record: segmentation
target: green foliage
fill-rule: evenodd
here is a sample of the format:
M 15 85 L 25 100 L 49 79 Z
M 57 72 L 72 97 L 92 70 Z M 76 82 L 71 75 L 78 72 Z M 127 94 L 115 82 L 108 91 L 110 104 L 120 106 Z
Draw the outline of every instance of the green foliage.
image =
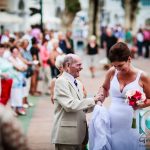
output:
M 70 13 L 74 14 L 79 11 L 81 10 L 81 8 L 79 0 L 65 0 L 65 7 L 67 12 Z

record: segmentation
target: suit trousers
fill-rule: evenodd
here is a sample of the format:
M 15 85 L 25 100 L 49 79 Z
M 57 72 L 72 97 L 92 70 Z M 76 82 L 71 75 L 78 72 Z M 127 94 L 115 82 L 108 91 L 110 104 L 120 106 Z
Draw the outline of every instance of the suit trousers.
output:
M 82 150 L 82 145 L 73 145 L 59 144 L 55 144 L 55 150 Z

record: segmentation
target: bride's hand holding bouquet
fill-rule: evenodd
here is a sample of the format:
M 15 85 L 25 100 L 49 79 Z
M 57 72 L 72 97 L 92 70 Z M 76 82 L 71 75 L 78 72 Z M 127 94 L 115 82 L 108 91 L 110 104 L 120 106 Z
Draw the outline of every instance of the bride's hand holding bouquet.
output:
M 134 111 L 135 110 L 139 108 L 141 108 L 142 105 L 146 103 L 146 98 L 145 93 L 143 93 L 137 90 L 130 90 L 126 92 L 126 101 L 129 105 L 133 107 Z
M 127 91 L 125 95 L 126 97 L 126 103 L 127 103 L 131 106 L 132 106 L 134 110 L 133 114 L 134 112 L 133 117 L 132 124 L 132 128 L 136 128 L 136 112 L 135 111 L 140 108 L 141 108 L 141 106 L 145 104 L 147 100 L 146 99 L 145 93 L 143 93 L 137 90 L 131 90 Z

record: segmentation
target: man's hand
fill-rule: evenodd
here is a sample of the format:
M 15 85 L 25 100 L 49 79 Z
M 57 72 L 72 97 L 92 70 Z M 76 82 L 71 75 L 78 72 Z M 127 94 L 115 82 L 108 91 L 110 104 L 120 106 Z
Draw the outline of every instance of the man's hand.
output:
M 103 87 L 100 87 L 98 93 L 97 92 L 98 101 L 101 101 L 103 103 L 105 99 L 106 95 Z
M 95 103 L 97 103 L 99 100 L 99 96 L 97 95 L 95 95 L 94 98 Z
M 105 98 L 103 94 L 101 93 L 99 93 L 95 96 L 94 97 L 95 104 L 96 103 L 97 103 L 99 100 L 102 104 Z

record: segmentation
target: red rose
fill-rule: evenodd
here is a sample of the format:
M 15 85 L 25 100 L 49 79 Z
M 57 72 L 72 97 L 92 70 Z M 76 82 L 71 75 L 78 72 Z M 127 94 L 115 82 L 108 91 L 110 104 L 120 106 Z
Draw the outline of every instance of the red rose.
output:
M 141 103 L 146 103 L 146 99 L 145 94 L 140 92 L 141 91 L 135 90 L 130 90 L 132 91 L 127 91 L 126 95 L 127 99 L 127 103 L 134 108 L 135 107 L 136 107 Z
M 140 100 L 142 95 L 139 91 L 135 91 L 137 92 L 132 96 L 133 99 Z
M 129 103 L 129 105 L 133 107 L 136 106 L 136 101 L 135 100 L 131 100 L 130 98 Z

